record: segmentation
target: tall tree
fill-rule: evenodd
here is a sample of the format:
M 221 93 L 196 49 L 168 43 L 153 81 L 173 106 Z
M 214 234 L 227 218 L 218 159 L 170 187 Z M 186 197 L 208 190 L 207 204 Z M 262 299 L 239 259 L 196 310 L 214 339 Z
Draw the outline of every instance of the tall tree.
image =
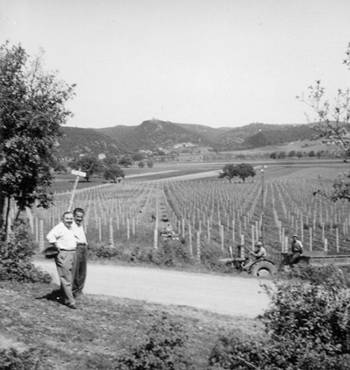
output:
M 237 165 L 231 164 L 226 164 L 223 168 L 221 173 L 219 173 L 219 178 L 227 178 L 231 182 L 234 177 L 238 177 L 242 179 L 244 183 L 247 177 L 253 177 L 257 174 L 256 173 L 253 167 L 249 164 L 245 163 L 242 163 Z
M 52 195 L 48 190 L 52 180 L 50 167 L 54 160 L 54 153 L 57 140 L 60 134 L 60 125 L 64 124 L 70 113 L 65 106 L 66 101 L 72 97 L 74 92 L 74 85 L 69 85 L 58 79 L 55 73 L 44 72 L 41 65 L 40 58 L 32 59 L 20 45 L 11 45 L 7 42 L 0 46 L 0 229 L 6 228 L 11 201 L 15 201 L 20 212 L 37 201 L 39 206 L 48 207 L 52 199 Z
M 98 160 L 96 157 L 88 155 L 84 156 L 83 156 L 77 160 L 70 163 L 70 166 L 74 169 L 78 170 L 78 169 L 86 173 L 85 179 L 88 183 L 90 179 L 90 178 L 94 173 L 98 173 L 102 171 L 102 165 Z
M 307 90 L 307 94 L 302 94 L 302 96 L 298 96 L 296 97 L 310 108 L 313 115 L 312 120 L 316 119 L 316 124 L 313 128 L 318 132 L 319 136 L 334 142 L 342 148 L 344 152 L 350 152 L 350 88 L 345 89 L 338 89 L 333 104 L 326 95 L 326 90 L 319 79 L 317 80 L 314 85 L 310 85 Z M 350 42 L 347 47 L 346 56 L 343 62 L 350 70 Z
M 314 85 L 308 87 L 306 95 L 296 97 L 310 108 L 314 118 L 316 118 L 316 123 L 314 127 L 319 136 L 330 142 L 337 144 L 346 157 L 350 156 L 350 88 L 345 89 L 338 89 L 333 104 L 326 95 L 326 90 L 322 85 L 321 81 L 317 80 Z M 340 175 L 333 185 L 333 192 L 331 195 L 332 200 L 342 199 L 346 199 L 350 201 L 350 174 Z M 342 61 L 350 70 L 350 42 L 347 47 L 345 59 Z M 321 193 L 325 195 L 324 191 L 321 190 L 315 193 Z

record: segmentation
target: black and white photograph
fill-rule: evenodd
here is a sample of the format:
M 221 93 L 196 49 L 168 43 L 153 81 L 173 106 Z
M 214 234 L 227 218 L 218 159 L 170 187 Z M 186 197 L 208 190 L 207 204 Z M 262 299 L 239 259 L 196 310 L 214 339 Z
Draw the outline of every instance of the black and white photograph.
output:
M 350 370 L 350 1 L 343 0 L 0 0 L 0 370 Z

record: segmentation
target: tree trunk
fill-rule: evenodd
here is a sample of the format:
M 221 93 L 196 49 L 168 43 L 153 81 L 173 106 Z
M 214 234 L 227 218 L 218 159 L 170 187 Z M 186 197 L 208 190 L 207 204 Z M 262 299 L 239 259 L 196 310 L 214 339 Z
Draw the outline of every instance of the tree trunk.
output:
M 7 241 L 8 234 L 9 222 L 9 216 L 11 204 L 11 200 L 10 197 L 7 197 L 7 203 L 6 212 L 4 228 L 5 232 L 5 240 Z
M 0 194 L 0 229 L 1 231 L 5 223 L 5 208 L 4 210 L 6 203 L 6 198 L 5 196 Z

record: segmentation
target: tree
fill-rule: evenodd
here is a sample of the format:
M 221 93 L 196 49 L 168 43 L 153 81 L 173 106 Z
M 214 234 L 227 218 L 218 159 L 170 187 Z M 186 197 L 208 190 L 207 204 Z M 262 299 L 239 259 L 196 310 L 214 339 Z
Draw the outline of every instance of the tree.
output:
M 232 181 L 232 179 L 237 176 L 237 170 L 235 165 L 231 164 L 226 164 L 223 168 L 221 173 L 219 173 L 219 178 L 227 178 L 231 183 Z
M 124 172 L 121 168 L 121 167 L 116 164 L 112 164 L 110 165 L 105 167 L 104 173 L 103 176 L 106 180 L 110 180 L 113 182 L 117 182 L 118 178 L 124 178 L 125 176 Z
M 140 168 L 144 168 L 145 164 L 143 161 L 139 161 L 138 163 L 138 167 Z
M 104 166 L 109 166 L 113 165 L 118 164 L 118 159 L 117 157 L 112 155 L 109 155 L 107 156 L 103 159 L 102 164 Z
M 296 155 L 296 151 L 295 150 L 291 150 L 288 154 L 288 157 L 295 157 Z
M 231 182 L 234 177 L 238 177 L 242 179 L 244 183 L 246 179 L 246 178 L 255 176 L 257 174 L 256 173 L 254 169 L 250 164 L 242 163 L 238 165 L 230 164 L 228 164 L 223 167 L 222 171 L 219 175 L 219 178 L 227 178 Z
M 245 183 L 246 178 L 250 177 L 254 177 L 256 174 L 256 173 L 252 165 L 246 163 L 242 163 L 238 165 L 237 166 L 237 176 L 240 177 Z
M 130 167 L 132 164 L 133 163 L 131 158 L 128 156 L 123 156 L 119 161 L 119 165 L 123 166 L 124 167 Z
M 342 149 L 345 160 L 350 152 L 350 88 L 343 90 L 338 88 L 333 104 L 326 95 L 326 90 L 322 85 L 321 81 L 317 80 L 314 85 L 310 85 L 307 90 L 307 95 L 297 96 L 298 99 L 309 107 L 315 117 L 316 123 L 314 127 L 318 137 L 323 138 L 323 142 L 328 142 L 336 144 Z M 335 181 L 333 185 L 333 193 L 331 196 L 332 200 L 343 199 L 350 200 L 350 174 L 345 174 Z M 350 42 L 347 47 L 346 56 L 343 62 L 350 70 Z M 322 190 L 317 192 L 326 195 Z M 317 157 L 321 156 L 320 152 L 317 152 Z
M 152 168 L 154 164 L 152 160 L 150 158 L 149 160 L 148 158 L 147 163 L 148 168 Z
M 37 202 L 39 206 L 48 207 L 52 200 L 52 195 L 49 191 L 49 187 L 52 181 L 51 166 L 54 162 L 55 148 L 60 133 L 60 125 L 64 124 L 70 113 L 64 105 L 74 95 L 74 85 L 69 85 L 57 78 L 56 74 L 44 72 L 42 68 L 40 58 L 31 59 L 24 49 L 19 45 L 12 46 L 7 42 L 0 46 L 0 228 L 4 229 L 6 234 L 10 204 L 14 199 L 18 208 L 17 220 L 21 211 Z
M 286 155 L 287 154 L 283 151 L 282 151 L 278 153 L 278 158 L 281 159 L 285 159 Z
M 142 161 L 145 157 L 146 156 L 142 153 L 138 153 L 140 152 L 133 154 L 132 156 L 132 160 L 136 162 L 137 161 Z
M 101 172 L 102 168 L 101 169 L 101 165 L 98 160 L 98 159 L 92 156 L 84 156 L 70 163 L 70 165 L 73 169 L 80 170 L 86 173 L 85 181 L 89 182 L 91 176 L 95 173 Z

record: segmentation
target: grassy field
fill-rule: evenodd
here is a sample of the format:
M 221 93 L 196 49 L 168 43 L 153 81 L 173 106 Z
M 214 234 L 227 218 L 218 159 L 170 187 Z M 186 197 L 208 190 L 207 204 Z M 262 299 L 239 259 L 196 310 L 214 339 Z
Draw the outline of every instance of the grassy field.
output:
M 162 318 L 179 323 L 188 339 L 184 348 L 183 356 L 189 358 L 194 369 L 204 369 L 211 350 L 218 336 L 233 331 L 239 336 L 249 336 L 262 333 L 262 326 L 258 321 L 244 318 L 236 318 L 218 315 L 186 307 L 163 306 L 125 299 L 99 296 L 83 296 L 78 302 L 79 310 L 72 310 L 54 301 L 44 298 L 53 288 L 46 285 L 36 284 L 24 284 L 0 282 L 1 303 L 0 308 L 0 348 L 15 348 L 21 351 L 32 348 L 39 352 L 39 361 L 37 369 L 110 369 L 113 361 L 118 356 L 128 354 L 138 344 L 143 343 L 146 339 L 146 334 L 152 325 L 162 322 Z

